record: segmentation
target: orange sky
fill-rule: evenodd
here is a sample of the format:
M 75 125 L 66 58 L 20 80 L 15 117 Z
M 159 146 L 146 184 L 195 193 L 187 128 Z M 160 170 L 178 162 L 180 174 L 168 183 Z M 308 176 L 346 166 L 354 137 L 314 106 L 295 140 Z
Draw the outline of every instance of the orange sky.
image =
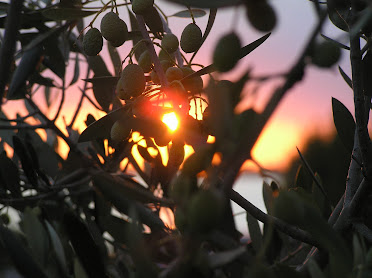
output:
M 292 158 L 297 155 L 296 146 L 301 149 L 305 144 L 306 140 L 314 134 L 326 136 L 334 131 L 331 115 L 331 97 L 334 96 L 351 108 L 352 96 L 351 92 L 344 83 L 335 68 L 329 71 L 319 70 L 311 66 L 306 72 L 304 81 L 295 87 L 280 105 L 273 117 L 265 128 L 253 150 L 253 156 L 263 167 L 275 170 L 284 170 L 289 164 Z M 225 75 L 215 77 L 237 80 L 242 72 L 251 67 L 256 75 L 286 71 L 295 60 L 298 52 L 302 49 L 305 39 L 314 23 L 314 16 L 310 1 L 284 0 L 280 4 L 272 2 L 277 8 L 279 20 L 279 24 L 271 36 L 264 44 L 241 61 L 236 69 Z M 234 29 L 240 36 L 243 43 L 247 44 L 263 35 L 253 30 L 246 21 L 244 11 L 225 9 L 218 13 L 215 25 L 210 35 L 194 61 L 206 65 L 210 63 L 214 46 L 219 36 Z M 255 97 L 249 94 L 249 86 L 245 90 L 246 97 L 240 105 L 240 110 L 251 108 L 261 111 L 271 94 L 272 90 L 278 82 L 266 84 L 260 89 Z M 83 83 L 79 83 L 67 90 L 66 101 L 60 117 L 57 123 L 64 133 L 64 118 L 69 123 L 80 96 L 77 86 Z M 85 102 L 75 127 L 80 132 L 86 127 L 83 123 L 88 113 L 92 113 L 97 119 L 105 114 L 96 111 L 92 106 Z M 4 111 L 12 118 L 18 110 L 25 115 L 22 101 L 12 101 L 3 107 Z M 190 23 L 190 19 L 182 19 L 170 18 L 170 25 L 174 33 L 179 36 L 184 26 Z M 166 14 L 170 14 L 181 9 L 179 6 L 169 4 L 169 2 L 159 1 Z M 125 57 L 130 49 L 130 44 L 126 43 L 119 50 L 121 58 Z M 43 94 L 40 90 L 36 95 L 37 101 L 47 111 L 43 98 Z M 207 16 L 196 20 L 201 29 L 206 28 Z M 113 69 L 105 47 L 102 54 L 110 69 Z M 347 53 L 345 53 L 341 64 L 347 73 L 349 68 L 347 64 Z M 71 63 L 69 71 L 66 76 L 67 81 L 71 80 L 73 63 Z M 324 33 L 338 34 L 328 25 Z M 126 22 L 130 22 L 126 17 L 125 9 L 121 9 L 120 14 Z M 54 115 L 58 101 L 58 97 L 49 114 Z M 84 76 L 85 66 L 81 65 L 81 76 Z M 66 144 L 60 141 L 62 148 L 66 149 Z M 93 27 L 99 27 L 99 18 Z M 61 83 L 59 79 L 53 76 L 57 83 Z

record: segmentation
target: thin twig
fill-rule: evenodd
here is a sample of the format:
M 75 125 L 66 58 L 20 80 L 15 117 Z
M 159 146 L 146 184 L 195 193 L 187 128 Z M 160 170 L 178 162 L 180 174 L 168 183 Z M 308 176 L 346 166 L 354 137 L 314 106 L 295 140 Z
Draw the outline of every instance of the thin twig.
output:
M 65 77 L 63 77 L 62 82 L 62 95 L 60 103 L 56 114 L 53 120 L 51 121 L 54 122 L 57 120 L 57 119 L 62 109 L 64 103 L 65 97 Z
M 234 190 L 232 189 L 229 196 L 232 201 L 233 201 L 248 212 L 254 217 L 258 220 L 265 224 L 273 224 L 274 227 L 293 238 L 309 244 L 313 246 L 320 247 L 320 244 L 307 232 L 289 224 L 273 216 L 267 214 L 260 210 Z
M 22 129 L 26 130 L 30 130 L 43 129 L 47 128 L 47 125 L 43 124 L 35 125 L 24 125 L 18 124 L 20 125 L 0 125 L 0 130 L 20 130 Z

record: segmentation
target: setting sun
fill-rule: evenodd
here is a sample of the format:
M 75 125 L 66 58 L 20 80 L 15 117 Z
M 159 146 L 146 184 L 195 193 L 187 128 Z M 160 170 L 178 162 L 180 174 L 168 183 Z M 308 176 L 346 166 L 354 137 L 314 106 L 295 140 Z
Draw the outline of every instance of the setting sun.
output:
M 172 132 L 176 130 L 178 128 L 179 124 L 179 120 L 175 113 L 173 112 L 165 114 L 164 114 L 162 118 L 162 122 L 165 123 Z

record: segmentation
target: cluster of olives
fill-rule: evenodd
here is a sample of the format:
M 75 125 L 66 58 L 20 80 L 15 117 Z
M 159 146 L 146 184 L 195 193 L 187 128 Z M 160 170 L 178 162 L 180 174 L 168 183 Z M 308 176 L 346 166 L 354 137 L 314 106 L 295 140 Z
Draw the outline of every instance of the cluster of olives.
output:
M 118 47 L 122 45 L 128 38 L 128 29 L 126 24 L 116 13 L 111 11 L 111 12 L 106 13 L 102 19 L 100 26 L 101 31 L 96 28 L 92 28 L 88 30 L 84 37 L 83 42 L 83 48 L 85 53 L 89 56 L 94 56 L 98 54 L 102 50 L 103 42 L 103 38 L 110 42 L 113 46 Z

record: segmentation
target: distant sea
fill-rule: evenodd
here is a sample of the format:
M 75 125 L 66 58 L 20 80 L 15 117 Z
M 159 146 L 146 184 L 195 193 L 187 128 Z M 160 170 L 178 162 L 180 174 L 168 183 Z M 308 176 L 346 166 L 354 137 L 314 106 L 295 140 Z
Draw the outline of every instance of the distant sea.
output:
M 262 189 L 263 179 L 261 175 L 254 173 L 242 173 L 236 181 L 233 189 L 236 191 L 246 199 L 261 210 L 266 212 L 266 210 L 263 199 L 262 193 Z M 247 223 L 246 220 L 246 214 L 244 210 L 239 206 L 232 201 L 232 207 L 236 225 L 237 229 L 245 236 L 249 236 Z

